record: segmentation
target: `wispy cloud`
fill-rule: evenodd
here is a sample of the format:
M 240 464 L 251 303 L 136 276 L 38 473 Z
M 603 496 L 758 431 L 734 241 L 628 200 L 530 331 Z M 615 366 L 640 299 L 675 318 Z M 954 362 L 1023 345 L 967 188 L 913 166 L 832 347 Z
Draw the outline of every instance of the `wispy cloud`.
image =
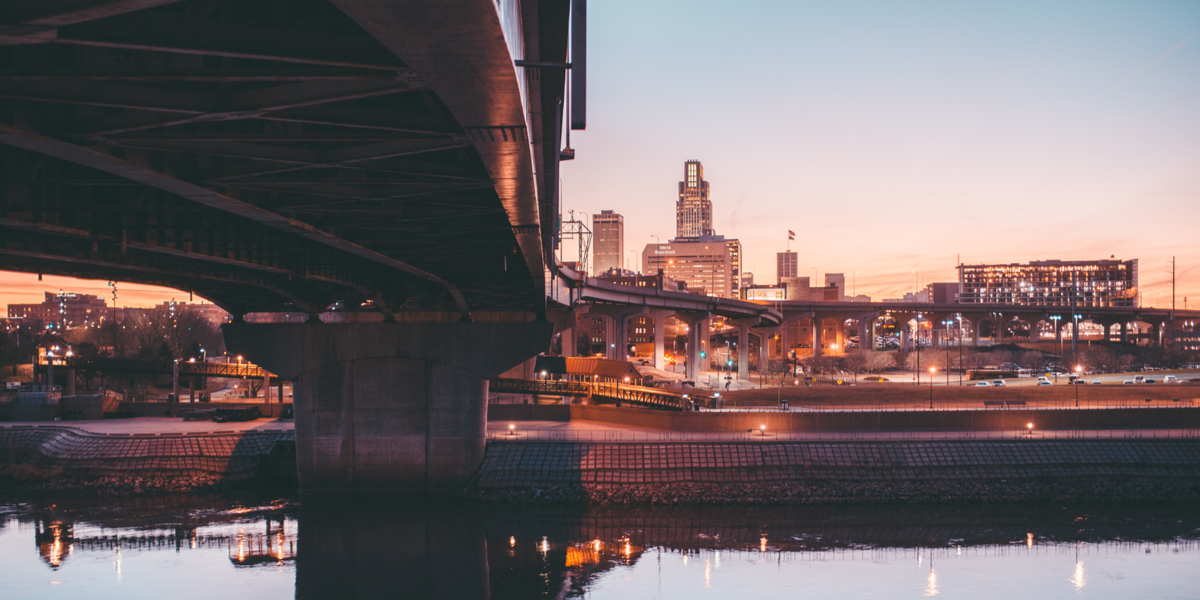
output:
M 1197 28 L 1181 40 L 1154 59 L 1136 69 L 1117 82 L 1109 91 L 1112 91 L 1121 87 L 1138 75 L 1154 66 L 1186 45 L 1192 39 L 1200 33 L 1200 28 Z

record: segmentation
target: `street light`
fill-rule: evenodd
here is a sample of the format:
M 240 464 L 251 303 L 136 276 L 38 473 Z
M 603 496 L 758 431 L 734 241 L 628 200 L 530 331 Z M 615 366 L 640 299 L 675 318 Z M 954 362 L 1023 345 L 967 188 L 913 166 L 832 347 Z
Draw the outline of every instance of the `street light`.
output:
M 930 378 L 930 409 L 933 410 L 933 388 L 934 376 L 936 372 L 936 366 L 932 366 L 929 368 Z
M 1080 365 L 1075 365 L 1075 408 L 1079 408 L 1079 379 L 1080 375 L 1084 370 L 1084 366 Z

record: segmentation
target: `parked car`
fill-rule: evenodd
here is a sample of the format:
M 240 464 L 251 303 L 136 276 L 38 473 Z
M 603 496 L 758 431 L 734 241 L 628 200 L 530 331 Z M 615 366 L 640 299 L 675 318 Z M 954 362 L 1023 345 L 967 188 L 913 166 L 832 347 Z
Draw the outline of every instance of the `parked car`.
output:
M 1153 379 L 1146 379 L 1144 383 L 1149 384 L 1157 384 L 1158 382 L 1157 380 Z
M 1132 380 L 1125 380 L 1124 379 L 1123 384 L 1129 385 L 1134 384 L 1134 381 Z
M 1173 375 L 1166 375 L 1168 376 L 1164 376 L 1163 381 L 1165 383 L 1177 383 L 1178 381 L 1177 377 Z
M 975 384 L 976 387 L 990 387 L 989 383 L 985 381 L 980 381 Z
M 998 379 L 993 381 L 992 381 L 991 385 L 995 387 L 1006 387 L 1006 384 L 1004 380 Z
M 1097 380 L 1094 381 L 1090 383 L 1093 385 L 1101 385 L 1102 383 L 1101 381 Z
M 1042 379 L 1044 380 L 1039 380 L 1036 385 L 1041 386 L 1048 386 L 1053 385 L 1052 382 Z

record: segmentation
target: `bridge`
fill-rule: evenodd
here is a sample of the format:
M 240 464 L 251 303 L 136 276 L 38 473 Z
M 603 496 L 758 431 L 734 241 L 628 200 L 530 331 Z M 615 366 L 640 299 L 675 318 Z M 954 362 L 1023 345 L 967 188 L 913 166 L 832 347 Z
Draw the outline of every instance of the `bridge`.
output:
M 455 492 L 483 461 L 488 381 L 547 348 L 555 329 L 571 331 L 580 307 L 627 322 L 636 315 L 674 315 L 690 325 L 697 353 L 714 314 L 737 326 L 743 342 L 754 327 L 763 337 L 799 314 L 750 303 L 624 289 L 559 271 L 554 257 L 559 243 L 559 163 L 575 155 L 561 145 L 567 129 L 586 126 L 586 0 L 188 0 L 90 0 L 15 3 L 0 15 L 0 254 L 6 270 L 151 284 L 193 292 L 231 312 L 235 321 L 224 328 L 228 348 L 293 384 L 300 488 L 303 493 Z M 308 323 L 246 323 L 245 314 L 306 312 Z M 341 323 L 321 322 L 333 311 Z
M 676 392 L 654 388 L 605 382 L 583 382 L 548 380 L 534 380 L 507 378 L 498 378 L 490 381 L 489 390 L 493 392 L 538 395 L 584 397 L 618 403 L 625 403 L 652 408 L 671 410 L 689 410 L 688 400 L 700 407 L 711 408 L 715 406 L 713 398 L 702 394 Z
M 586 0 L 296 0 L 93 0 L 12 5 L 0 18 L 0 255 L 7 270 L 159 285 L 199 294 L 234 315 L 224 330 L 228 348 L 293 384 L 300 488 L 305 493 L 457 491 L 483 459 L 488 381 L 549 347 L 555 318 L 574 305 L 559 303 L 557 263 L 560 161 L 575 158 L 562 144 L 567 128 L 586 127 Z M 772 321 L 771 310 L 747 304 L 675 298 L 675 310 L 732 311 Z M 246 314 L 306 312 L 307 323 L 246 322 Z M 621 299 L 592 296 L 597 305 L 618 306 Z
M 850 302 L 783 301 L 772 303 L 759 303 L 778 308 L 785 326 L 775 331 L 781 338 L 780 348 L 791 349 L 801 340 L 793 339 L 794 323 L 807 320 L 811 334 L 811 345 L 814 355 L 820 355 L 828 345 L 845 349 L 846 321 L 857 321 L 860 333 L 859 338 L 863 348 L 873 349 L 879 320 L 886 318 L 905 324 L 912 320 L 930 323 L 934 329 L 947 330 L 943 322 L 954 321 L 951 329 L 957 332 L 960 322 L 970 324 L 974 344 L 979 345 L 981 322 L 991 322 L 995 332 L 992 338 L 997 342 L 1005 342 L 1007 325 L 1013 322 L 1024 322 L 1031 332 L 1029 341 L 1033 341 L 1040 323 L 1049 323 L 1059 341 L 1066 326 L 1071 325 L 1071 349 L 1075 349 L 1079 341 L 1080 329 L 1076 324 L 1091 322 L 1104 326 L 1105 339 L 1129 343 L 1131 339 L 1129 332 L 1134 323 L 1143 323 L 1149 327 L 1151 341 L 1161 344 L 1162 332 L 1169 331 L 1179 334 L 1193 334 L 1194 328 L 1190 324 L 1200 318 L 1200 310 L 1176 310 L 1156 308 L 1107 306 L 1097 307 L 1028 306 L 1009 304 Z M 903 346 L 908 346 L 908 332 L 906 327 L 900 331 Z

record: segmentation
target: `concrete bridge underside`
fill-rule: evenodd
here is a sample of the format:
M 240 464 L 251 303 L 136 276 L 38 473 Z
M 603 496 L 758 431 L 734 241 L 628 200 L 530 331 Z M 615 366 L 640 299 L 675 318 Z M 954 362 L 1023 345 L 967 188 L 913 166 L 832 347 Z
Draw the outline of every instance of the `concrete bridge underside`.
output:
M 93 0 L 86 2 L 9 2 L 0 13 L 0 265 L 7 270 L 151 284 L 193 292 L 233 313 L 227 347 L 294 382 L 302 492 L 437 491 L 464 480 L 482 456 L 486 379 L 547 347 L 550 327 L 545 322 L 547 267 L 555 246 L 565 69 L 518 67 L 518 60 L 554 65 L 567 63 L 569 0 L 295 0 Z M 310 323 L 291 326 L 242 324 L 243 314 L 304 311 Z M 320 315 L 333 311 L 355 324 L 321 323 Z

